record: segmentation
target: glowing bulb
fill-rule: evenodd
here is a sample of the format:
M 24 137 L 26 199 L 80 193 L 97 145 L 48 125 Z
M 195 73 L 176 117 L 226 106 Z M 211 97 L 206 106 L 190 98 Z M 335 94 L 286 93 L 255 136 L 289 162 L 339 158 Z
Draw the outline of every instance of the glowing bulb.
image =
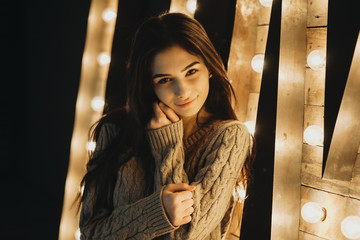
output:
M 260 3 L 265 7 L 271 7 L 272 6 L 272 2 L 274 1 L 270 0 L 259 0 Z
M 360 217 L 358 216 L 347 216 L 341 223 L 341 231 L 346 238 L 351 239 L 359 239 L 360 237 Z
M 104 10 L 102 14 L 102 17 L 105 22 L 109 22 L 115 19 L 117 15 L 115 11 L 113 9 L 109 8 L 108 8 Z
M 97 59 L 98 63 L 103 66 L 104 65 L 106 65 L 110 63 L 111 59 L 109 55 L 110 54 L 108 54 L 104 52 L 100 54 L 99 55 Z
M 314 70 L 319 70 L 325 67 L 326 61 L 326 57 L 324 53 L 322 51 L 318 50 L 311 51 L 307 58 L 307 62 L 310 68 Z
M 258 73 L 262 73 L 264 65 L 264 56 L 263 54 L 259 54 L 254 56 L 251 62 L 251 65 L 254 71 Z
M 81 233 L 79 228 L 75 231 L 74 236 L 76 240 L 80 240 Z
M 243 124 L 247 127 L 247 128 L 250 134 L 254 135 L 255 129 L 255 121 L 248 121 Z
M 86 149 L 91 152 L 95 150 L 96 146 L 96 142 L 92 141 L 88 141 L 86 144 Z
M 244 200 L 245 200 L 246 196 L 246 191 L 243 185 L 241 184 L 239 185 L 238 185 L 234 188 L 233 192 L 233 196 L 236 201 L 241 202 Z
M 314 202 L 309 202 L 305 204 L 304 204 L 301 210 L 301 215 L 303 219 L 307 222 L 312 223 L 316 223 L 320 221 L 324 221 L 326 216 L 326 212 L 325 208 L 322 208 L 318 203 Z
M 304 138 L 305 142 L 312 146 L 321 145 L 323 144 L 323 140 L 324 134 L 323 130 L 320 126 L 316 125 L 312 125 L 308 127 L 307 127 L 305 131 L 304 132 Z
M 186 4 L 186 7 L 188 11 L 192 14 L 194 14 L 196 10 L 197 4 L 197 0 L 188 0 Z
M 91 102 L 91 106 L 93 110 L 97 112 L 101 112 L 103 109 L 105 103 L 103 98 L 99 96 L 97 96 L 93 98 Z

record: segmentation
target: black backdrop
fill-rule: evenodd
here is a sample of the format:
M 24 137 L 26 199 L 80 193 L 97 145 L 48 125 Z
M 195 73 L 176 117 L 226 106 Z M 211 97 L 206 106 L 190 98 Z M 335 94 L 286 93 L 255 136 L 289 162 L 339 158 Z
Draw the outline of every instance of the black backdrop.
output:
M 90 1 L 52 1 L 38 0 L 30 1 L 2 1 L 0 9 L 1 29 L 2 77 L 1 75 L 2 90 L 0 95 L 2 100 L 1 119 L 1 204 L 2 221 L 0 235 L 0 239 L 57 239 L 66 177 L 77 95 Z M 327 88 L 325 123 L 325 144 L 329 138 L 329 132 L 336 116 L 342 93 L 338 85 L 344 86 L 348 72 L 360 22 L 356 16 L 356 1 L 347 1 L 347 6 L 335 0 L 330 0 L 329 9 L 328 39 Z M 252 194 L 247 203 L 242 232 L 242 239 L 269 239 L 270 233 L 272 166 L 273 156 L 273 136 L 274 112 L 263 112 L 258 119 L 259 128 L 265 129 L 256 134 L 257 140 L 261 140 L 255 173 L 256 180 Z M 114 43 L 106 96 L 111 101 L 123 102 L 123 92 L 120 79 L 123 73 L 122 64 L 127 49 L 126 45 L 133 30 L 139 22 L 148 16 L 165 10 L 169 5 L 169 1 L 161 0 L 142 1 L 138 0 L 120 0 Z M 233 22 L 235 1 L 198 0 L 199 10 L 195 16 L 205 27 L 224 61 L 227 61 Z M 264 77 L 276 83 L 277 68 L 274 62 L 274 68 L 264 72 Z M 269 37 L 273 42 L 275 49 L 279 26 L 274 26 Z M 267 49 L 266 59 L 276 59 L 276 50 Z M 272 98 L 276 95 L 274 84 L 264 96 Z M 269 107 L 274 110 L 274 104 L 264 103 L 259 110 Z M 280 6 L 279 0 L 275 0 L 274 5 Z

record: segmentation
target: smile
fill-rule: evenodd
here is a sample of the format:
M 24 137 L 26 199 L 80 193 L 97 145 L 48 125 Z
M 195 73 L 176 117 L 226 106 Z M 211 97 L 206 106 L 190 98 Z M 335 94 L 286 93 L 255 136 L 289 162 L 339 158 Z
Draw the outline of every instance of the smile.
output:
M 183 103 L 178 104 L 174 104 L 180 107 L 186 107 L 193 103 L 197 98 L 196 96 L 193 100 Z

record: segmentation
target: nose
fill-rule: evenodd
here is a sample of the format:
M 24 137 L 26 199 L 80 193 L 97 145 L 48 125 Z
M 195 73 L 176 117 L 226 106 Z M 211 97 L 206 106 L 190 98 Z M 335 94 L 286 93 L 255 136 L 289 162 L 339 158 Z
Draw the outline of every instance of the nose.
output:
M 177 97 L 181 99 L 187 99 L 190 95 L 190 89 L 187 83 L 184 82 L 186 81 L 176 80 L 174 86 L 174 92 L 176 96 Z

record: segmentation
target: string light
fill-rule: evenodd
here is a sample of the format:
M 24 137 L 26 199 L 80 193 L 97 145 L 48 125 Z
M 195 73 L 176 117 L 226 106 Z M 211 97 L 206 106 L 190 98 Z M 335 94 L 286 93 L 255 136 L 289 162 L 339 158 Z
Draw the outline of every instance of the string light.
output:
M 251 65 L 254 71 L 258 73 L 262 73 L 264 65 L 264 56 L 263 54 L 259 54 L 254 56 L 251 62 Z
M 79 228 L 75 231 L 74 236 L 76 240 L 80 240 L 81 234 L 80 229 Z
M 325 67 L 326 61 L 326 57 L 324 53 L 322 51 L 318 50 L 313 50 L 315 51 L 310 52 L 307 58 L 307 62 L 310 68 L 314 70 L 319 70 Z
M 186 4 L 186 9 L 192 14 L 194 14 L 196 10 L 197 6 L 197 0 L 188 0 Z
M 100 53 L 97 59 L 98 63 L 102 66 L 104 66 L 110 63 L 111 59 L 108 53 L 102 52 L 104 53 Z
M 309 202 L 305 204 L 304 204 L 301 210 L 301 215 L 303 219 L 307 222 L 312 223 L 316 223 L 320 221 L 324 221 L 326 217 L 326 209 L 321 207 L 318 203 L 314 202 Z
M 341 231 L 346 238 L 351 239 L 359 239 L 360 237 L 360 217 L 358 216 L 347 216 L 341 223 Z
M 247 127 L 247 128 L 250 134 L 254 135 L 255 129 L 255 121 L 248 121 L 243 124 Z
M 324 136 L 323 128 L 317 125 L 312 125 L 308 127 L 307 127 L 305 131 L 304 132 L 304 138 L 305 142 L 312 146 L 321 145 L 323 144 L 323 140 Z
M 102 17 L 105 22 L 109 22 L 113 21 L 116 17 L 117 16 L 116 12 L 112 9 L 110 8 L 108 8 L 104 10 L 102 14 Z
M 92 141 L 88 141 L 86 144 L 86 149 L 91 152 L 95 150 L 96 144 L 96 142 Z
M 259 0 L 260 3 L 265 7 L 271 7 L 272 6 L 272 2 L 274 1 L 270 0 Z
M 245 200 L 246 196 L 246 191 L 243 185 L 241 184 L 240 184 L 236 186 L 233 191 L 233 196 L 236 201 L 241 202 Z
M 103 109 L 105 103 L 103 97 L 99 96 L 94 97 L 91 101 L 91 106 L 93 110 L 97 112 L 101 112 Z

